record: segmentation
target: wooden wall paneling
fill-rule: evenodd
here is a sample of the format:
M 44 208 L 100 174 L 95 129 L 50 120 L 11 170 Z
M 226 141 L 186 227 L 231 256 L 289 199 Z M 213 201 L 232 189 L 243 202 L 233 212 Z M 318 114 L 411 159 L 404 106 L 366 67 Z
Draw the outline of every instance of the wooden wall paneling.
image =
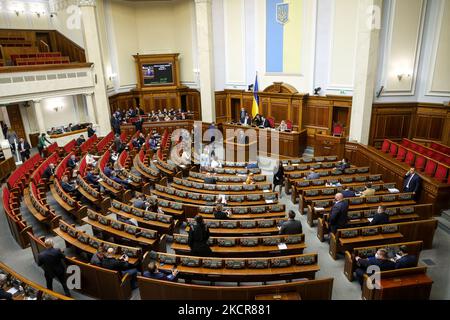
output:
M 412 138 L 420 140 L 430 140 L 442 142 L 445 140 L 444 134 L 445 130 L 448 112 L 448 107 L 426 104 L 419 104 L 417 108 L 416 123 L 412 137 Z
M 393 103 L 391 104 L 375 104 L 373 107 L 370 127 L 370 137 L 369 144 L 377 147 L 381 146 L 382 141 L 386 138 L 388 138 L 394 141 L 399 141 L 403 138 L 406 138 L 411 136 L 412 129 L 416 121 L 414 115 L 416 112 L 416 108 L 415 104 L 407 103 L 409 104 L 397 104 Z
M 293 99 L 291 103 L 291 110 L 290 115 L 288 118 L 288 120 L 292 121 L 293 125 L 301 127 L 301 110 L 302 104 L 300 99 Z
M 279 124 L 282 120 L 289 119 L 290 117 L 290 99 L 279 99 L 271 98 L 270 101 L 269 113 L 266 113 L 267 116 L 274 118 L 276 123 Z
M 216 119 L 216 122 L 219 123 L 223 122 L 227 122 L 229 118 L 231 118 L 228 113 L 227 102 L 227 95 L 224 93 L 216 93 L 215 96 Z

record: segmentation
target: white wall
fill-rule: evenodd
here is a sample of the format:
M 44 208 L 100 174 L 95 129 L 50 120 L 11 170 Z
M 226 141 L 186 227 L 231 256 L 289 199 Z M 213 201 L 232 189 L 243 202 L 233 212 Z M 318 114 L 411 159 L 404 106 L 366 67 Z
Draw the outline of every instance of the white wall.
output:
M 0 0 L 0 28 L 19 29 L 50 29 L 51 25 L 48 1 L 42 0 L 34 0 L 36 1 L 28 0 L 13 1 L 7 0 Z
M 53 18 L 50 18 L 51 25 L 51 29 L 54 29 L 58 31 L 66 37 L 81 47 L 84 47 L 84 43 L 82 31 L 81 26 L 81 16 L 80 11 L 77 5 L 78 1 L 76 0 L 49 0 L 50 10 L 53 14 Z
M 117 73 L 116 90 L 133 88 L 136 84 L 136 73 L 133 55 L 137 54 L 180 53 L 180 75 L 182 83 L 195 86 L 196 79 L 194 71 L 196 67 L 195 34 L 195 12 L 194 2 L 190 0 L 178 0 L 167 2 L 129 2 L 113 0 L 106 4 L 104 12 L 107 34 L 105 43 L 108 43 L 111 59 L 110 73 Z
M 213 23 L 216 81 L 216 90 L 222 90 L 226 88 L 246 89 L 248 85 L 254 83 L 256 71 L 258 74 L 260 91 L 274 82 L 283 82 L 291 84 L 301 92 L 310 92 L 313 86 L 315 39 L 316 0 L 302 0 L 302 17 L 300 22 L 296 21 L 301 29 L 301 52 L 298 63 L 301 67 L 300 73 L 288 73 L 270 74 L 266 73 L 266 0 L 222 0 L 213 2 Z
M 449 58 L 450 35 L 449 31 L 450 9 L 450 0 L 415 0 L 411 1 L 399 0 L 385 0 L 383 9 L 382 32 L 380 36 L 381 45 L 379 54 L 380 58 L 377 81 L 377 92 L 383 85 L 385 89 L 379 98 L 375 98 L 375 102 L 412 102 L 417 101 L 435 103 L 442 103 L 449 100 L 450 92 L 450 69 Z M 397 75 L 403 69 L 412 76 L 398 80 Z M 402 6 L 407 6 L 409 10 L 405 10 Z M 403 61 L 407 62 L 405 68 Z M 418 12 L 420 7 L 423 12 Z M 390 28 L 390 24 L 396 28 Z

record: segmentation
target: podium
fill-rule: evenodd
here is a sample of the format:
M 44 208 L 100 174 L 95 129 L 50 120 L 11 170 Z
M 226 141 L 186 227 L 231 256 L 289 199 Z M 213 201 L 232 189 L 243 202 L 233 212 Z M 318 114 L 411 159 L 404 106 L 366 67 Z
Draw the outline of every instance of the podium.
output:
M 344 137 L 338 137 L 322 134 L 315 134 L 314 156 L 328 156 L 337 155 L 339 159 L 344 158 L 346 138 Z

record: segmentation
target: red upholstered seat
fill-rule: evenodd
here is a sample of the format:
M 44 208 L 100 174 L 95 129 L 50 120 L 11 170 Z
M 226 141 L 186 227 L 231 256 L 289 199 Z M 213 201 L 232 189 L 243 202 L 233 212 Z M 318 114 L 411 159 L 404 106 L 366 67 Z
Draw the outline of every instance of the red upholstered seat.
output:
M 422 171 L 423 171 L 425 167 L 426 159 L 424 156 L 418 156 L 417 155 L 416 160 L 414 165 L 417 170 Z
M 292 121 L 288 120 L 284 121 L 286 122 L 287 129 L 289 130 L 293 130 L 293 126 Z
M 403 139 L 402 142 L 402 146 L 407 147 L 405 148 L 410 148 L 410 141 L 405 139 Z
M 446 159 L 446 158 L 443 154 L 435 152 L 431 157 L 439 162 L 440 162 L 444 163 Z
M 396 160 L 402 161 L 402 163 L 405 159 L 406 153 L 406 149 L 404 147 L 400 147 L 399 146 L 397 155 Z
M 437 165 L 435 161 L 429 160 L 428 160 L 425 167 L 425 174 L 430 175 L 428 176 L 433 176 L 435 172 Z
M 397 153 L 397 145 L 393 144 L 391 144 L 390 147 L 390 152 L 391 156 L 395 157 Z
M 448 174 L 448 168 L 440 164 L 437 167 L 434 177 L 438 180 L 442 182 L 444 182 Z
M 412 166 L 414 163 L 415 158 L 415 154 L 411 151 L 408 151 L 406 155 L 405 161 L 408 165 Z
M 275 122 L 274 118 L 270 117 L 268 117 L 267 120 L 269 121 L 271 129 L 272 128 L 276 127 L 275 126 Z
M 382 150 L 382 152 L 386 153 L 388 152 L 390 147 L 390 143 L 389 140 L 385 139 L 383 142 L 381 150 Z
M 339 123 L 335 123 L 333 126 L 333 136 L 342 136 L 343 134 L 343 130 L 344 130 L 343 126 Z

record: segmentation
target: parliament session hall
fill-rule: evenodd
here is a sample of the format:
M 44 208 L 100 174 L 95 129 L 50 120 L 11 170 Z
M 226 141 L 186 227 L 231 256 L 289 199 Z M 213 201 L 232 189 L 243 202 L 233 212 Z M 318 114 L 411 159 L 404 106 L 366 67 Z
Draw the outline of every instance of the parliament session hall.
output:
M 228 310 L 241 315 L 270 314 L 271 302 L 279 306 L 321 301 L 314 309 L 317 317 L 331 300 L 352 300 L 352 307 L 367 301 L 408 300 L 426 301 L 450 299 L 450 0 L 0 0 L 0 176 L 2 193 L 0 215 L 0 304 L 17 308 L 22 300 L 59 300 L 51 303 L 80 303 L 87 300 L 136 300 L 181 301 L 178 315 L 215 318 L 213 310 L 195 303 L 241 302 Z M 127 305 L 116 306 L 132 315 Z M 348 305 L 340 311 L 354 313 Z M 45 304 L 36 301 L 26 306 Z

